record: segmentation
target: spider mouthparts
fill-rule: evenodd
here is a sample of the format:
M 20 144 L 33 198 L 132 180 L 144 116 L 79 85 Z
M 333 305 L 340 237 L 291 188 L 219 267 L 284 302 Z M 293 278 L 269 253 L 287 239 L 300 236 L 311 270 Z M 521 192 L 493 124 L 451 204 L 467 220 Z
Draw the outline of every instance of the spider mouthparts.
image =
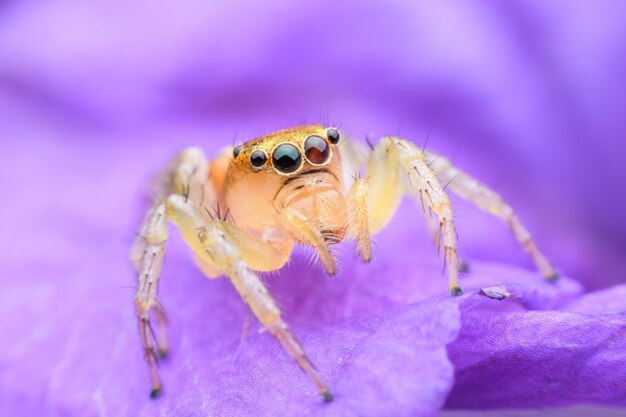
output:
M 154 399 L 160 396 L 161 390 L 161 388 L 153 388 L 150 393 L 150 398 Z
M 324 401 L 327 402 L 332 402 L 334 398 L 334 397 L 331 391 L 329 390 L 327 390 L 322 393 Z

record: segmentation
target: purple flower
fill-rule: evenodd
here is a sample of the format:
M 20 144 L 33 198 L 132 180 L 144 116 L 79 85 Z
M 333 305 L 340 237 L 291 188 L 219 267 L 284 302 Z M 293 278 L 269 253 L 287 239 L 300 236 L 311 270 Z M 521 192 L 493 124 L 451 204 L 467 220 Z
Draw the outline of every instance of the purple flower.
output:
M 621 216 L 626 200 L 623 184 L 626 65 L 624 6 L 617 2 L 568 2 L 567 8 L 523 2 L 463 5 L 398 3 L 381 5 L 274 2 L 272 6 L 230 3 L 225 7 L 192 0 L 179 5 L 118 2 L 87 6 L 73 1 L 43 5 L 9 2 L 0 11 L 0 182 L 3 192 L 0 264 L 0 415 L 225 415 L 435 416 L 442 407 L 479 409 L 557 406 L 581 403 L 623 406 L 626 398 L 626 291 L 623 282 L 626 223 Z M 222 146 L 295 123 L 324 119 L 360 139 L 399 133 L 422 145 L 432 127 L 428 147 L 450 156 L 454 162 L 498 190 L 516 208 L 541 247 L 565 275 L 556 285 L 542 281 L 502 223 L 454 199 L 461 255 L 472 267 L 461 279 L 467 294 L 454 299 L 445 295 L 446 281 L 418 209 L 407 200 L 389 226 L 377 236 L 373 262 L 367 266 L 353 260 L 351 244 L 340 245 L 341 271 L 334 279 L 309 266 L 307 249 L 298 249 L 287 268 L 263 277 L 311 359 L 337 395 L 333 404 L 323 404 L 313 386 L 248 310 L 226 279 L 208 281 L 194 267 L 179 234 L 172 232 L 159 293 L 170 318 L 172 354 L 159 366 L 166 389 L 159 400 L 149 400 L 147 370 L 142 355 L 133 309 L 134 277 L 126 256 L 140 217 L 148 178 L 178 149 L 198 143 L 211 155 Z

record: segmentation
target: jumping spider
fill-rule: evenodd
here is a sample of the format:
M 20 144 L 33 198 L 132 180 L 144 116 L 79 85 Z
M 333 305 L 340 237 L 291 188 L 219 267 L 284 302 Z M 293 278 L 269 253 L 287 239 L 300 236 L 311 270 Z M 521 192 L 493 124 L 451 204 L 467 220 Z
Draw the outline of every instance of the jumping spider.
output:
M 458 283 L 459 263 L 453 213 L 446 188 L 484 210 L 504 220 L 517 240 L 546 279 L 555 279 L 557 275 L 514 212 L 494 191 L 452 166 L 448 160 L 399 137 L 385 137 L 371 151 L 343 138 L 338 130 L 317 125 L 304 125 L 276 132 L 225 150 L 215 159 L 207 161 L 199 148 L 186 149 L 173 158 L 161 177 L 153 204 L 145 217 L 138 237 L 131 251 L 131 257 L 139 277 L 135 301 L 141 338 L 151 377 L 152 397 L 158 396 L 162 387 L 157 368 L 157 358 L 168 351 L 166 316 L 157 298 L 157 288 L 168 235 L 168 220 L 174 223 L 193 252 L 197 266 L 211 279 L 225 274 L 262 324 L 266 326 L 316 386 L 326 402 L 332 400 L 332 394 L 281 317 L 280 311 L 255 271 L 272 271 L 281 268 L 288 260 L 295 243 L 313 246 L 329 275 L 336 273 L 336 262 L 329 246 L 345 239 L 355 240 L 361 257 L 368 262 L 372 255 L 371 236 L 387 225 L 405 193 L 414 198 L 421 207 L 437 246 L 443 245 L 450 292 L 454 295 L 462 294 Z M 211 213 L 213 207 L 220 207 L 230 215 L 221 216 Z M 364 176 L 352 176 L 365 164 Z M 151 326 L 151 311 L 157 325 L 157 333 Z

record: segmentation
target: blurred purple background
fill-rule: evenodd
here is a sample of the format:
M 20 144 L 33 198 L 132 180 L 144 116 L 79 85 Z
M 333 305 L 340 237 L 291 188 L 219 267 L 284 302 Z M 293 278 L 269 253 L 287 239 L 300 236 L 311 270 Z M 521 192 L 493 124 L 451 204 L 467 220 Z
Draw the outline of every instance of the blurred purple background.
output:
M 546 254 L 563 273 L 582 282 L 590 290 L 625 282 L 626 221 L 622 214 L 626 201 L 626 3 L 618 0 L 582 1 L 387 2 L 273 1 L 266 2 L 138 1 L 85 2 L 73 0 L 42 3 L 24 0 L 0 3 L 0 186 L 5 194 L 0 212 L 6 224 L 0 237 L 3 289 L 42 273 L 37 263 L 46 263 L 48 246 L 74 251 L 76 241 L 92 247 L 101 234 L 87 235 L 84 230 L 104 232 L 121 247 L 129 243 L 138 224 L 144 185 L 172 154 L 184 146 L 201 145 L 210 156 L 218 147 L 298 123 L 320 122 L 339 126 L 358 140 L 396 133 L 422 144 L 431 130 L 428 147 L 449 156 L 453 161 L 496 189 L 515 207 Z M 504 225 L 455 199 L 461 254 L 465 259 L 496 260 L 532 268 Z M 10 300 L 18 305 L 29 297 L 16 291 Z M 115 279 L 133 286 L 131 274 Z M 127 260 L 101 259 L 102 264 Z M 81 254 L 73 252 L 77 264 Z
M 55 140 L 67 148 L 96 146 L 96 142 L 124 141 L 140 160 L 141 146 L 162 147 L 162 158 L 139 162 L 136 173 L 147 176 L 180 147 L 196 143 L 212 154 L 216 146 L 301 122 L 326 122 L 339 125 L 357 139 L 400 133 L 422 144 L 431 128 L 430 145 L 493 186 L 517 208 L 551 258 L 566 273 L 581 279 L 591 289 L 623 280 L 626 223 L 620 213 L 626 201 L 626 189 L 623 184 L 626 149 L 626 31 L 623 2 L 525 1 L 466 3 L 396 1 L 379 4 L 271 1 L 260 4 L 244 2 L 99 2 L 61 1 L 42 4 L 25 1 L 3 3 L 0 16 L 0 115 L 3 152 L 41 140 Z M 458 214 L 461 247 L 468 257 L 487 258 L 494 247 L 503 248 L 500 259 L 530 265 L 498 220 L 490 223 L 494 230 L 472 230 L 477 212 L 460 204 Z

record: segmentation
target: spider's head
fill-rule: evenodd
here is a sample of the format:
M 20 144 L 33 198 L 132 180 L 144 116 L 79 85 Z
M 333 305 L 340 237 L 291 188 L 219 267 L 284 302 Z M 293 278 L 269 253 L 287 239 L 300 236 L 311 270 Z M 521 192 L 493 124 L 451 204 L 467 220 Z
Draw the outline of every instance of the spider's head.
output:
M 295 177 L 299 175 L 305 175 L 309 172 L 331 171 L 338 175 L 340 170 L 338 154 L 336 147 L 340 139 L 340 133 L 334 128 L 326 128 L 319 125 L 304 125 L 272 133 L 233 148 L 233 163 L 238 169 L 263 176 L 263 174 L 276 174 L 281 177 Z
M 337 146 L 340 140 L 339 130 L 318 125 L 302 125 L 266 135 L 233 148 L 231 162 L 226 175 L 224 191 L 229 208 L 240 216 L 260 225 L 275 212 L 288 205 L 296 208 L 308 216 L 328 216 L 332 214 L 319 212 L 343 212 L 342 177 L 341 160 L 339 150 Z M 311 211 L 313 207 L 317 207 L 315 212 Z

